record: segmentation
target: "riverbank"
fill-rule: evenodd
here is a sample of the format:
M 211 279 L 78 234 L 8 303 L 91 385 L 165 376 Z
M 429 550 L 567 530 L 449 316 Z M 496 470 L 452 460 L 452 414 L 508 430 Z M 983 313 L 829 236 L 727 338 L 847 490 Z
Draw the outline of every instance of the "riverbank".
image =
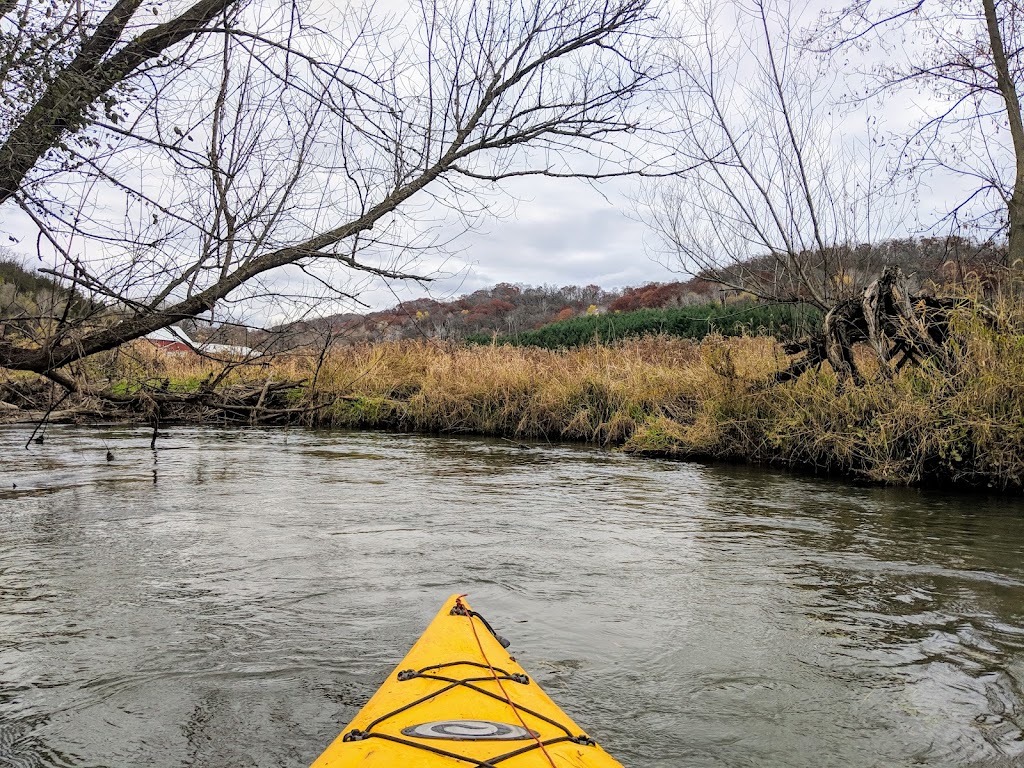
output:
M 423 341 L 386 343 L 338 349 L 323 359 L 288 355 L 265 365 L 237 366 L 217 380 L 222 365 L 197 358 L 172 358 L 125 351 L 97 361 L 81 379 L 114 395 L 114 401 L 82 396 L 57 403 L 58 394 L 24 376 L 0 381 L 4 400 L 22 409 L 7 408 L 0 418 L 39 419 L 51 406 L 66 420 L 124 419 L 154 422 L 293 423 L 316 427 L 374 428 L 435 433 L 490 435 L 522 440 L 583 441 L 643 455 L 735 461 L 780 466 L 892 485 L 944 484 L 1019 492 L 1024 486 L 1024 347 L 1017 336 L 981 332 L 965 336 L 958 373 L 949 375 L 928 366 L 905 368 L 892 379 L 840 390 L 831 371 L 809 372 L 791 383 L 768 383 L 788 362 L 772 339 L 708 337 L 701 342 L 657 337 L 563 351 L 502 347 L 468 347 Z

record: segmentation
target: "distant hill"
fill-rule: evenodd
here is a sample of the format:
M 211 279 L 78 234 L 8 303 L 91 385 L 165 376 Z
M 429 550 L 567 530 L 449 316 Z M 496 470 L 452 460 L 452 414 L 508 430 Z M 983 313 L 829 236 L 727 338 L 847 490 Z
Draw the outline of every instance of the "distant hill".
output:
M 598 315 L 634 312 L 640 310 L 680 310 L 702 305 L 732 303 L 741 298 L 739 290 L 726 289 L 704 276 L 670 283 L 653 283 L 621 289 L 605 289 L 599 286 L 537 286 L 503 283 L 447 301 L 424 298 L 403 302 L 389 309 L 362 314 L 346 313 L 259 330 L 231 325 L 211 325 L 196 319 L 182 324 L 191 337 L 201 342 L 246 346 L 270 351 L 303 348 L 323 349 L 326 345 L 422 338 L 456 341 L 522 335 L 558 323 Z M 1005 247 L 953 237 L 891 240 L 877 245 L 851 247 L 844 261 L 857 280 L 877 275 L 886 264 L 898 264 L 909 275 L 913 289 L 957 285 L 988 293 L 997 286 L 1005 269 Z M 22 318 L 53 313 L 53 308 L 71 295 L 78 313 L 97 309 L 74 291 L 55 288 L 51 278 L 30 270 L 0 249 L 0 332 L 10 332 Z M 742 273 L 768 275 L 776 266 L 768 256 L 748 261 L 737 274 L 737 282 L 742 282 Z M 571 327 L 591 338 L 597 325 L 589 319 Z M 651 323 L 662 328 L 675 327 L 667 316 L 656 321 L 650 315 L 636 327 Z M 763 322 L 760 327 L 774 328 L 782 319 Z M 607 326 L 619 333 L 625 327 L 622 321 Z M 549 332 L 545 338 L 559 338 L 565 327 L 557 332 Z M 672 318 L 690 317 L 691 313 L 676 314 Z
M 266 336 L 279 348 L 420 338 L 455 340 L 513 337 L 523 340 L 542 338 L 553 344 L 566 333 L 571 337 L 581 333 L 592 339 L 597 328 L 618 329 L 607 333 L 620 333 L 625 326 L 623 320 L 612 324 L 585 320 L 588 316 L 652 310 L 677 310 L 712 304 L 724 305 L 744 298 L 738 290 L 726 289 L 702 275 L 688 280 L 608 290 L 595 285 L 555 287 L 501 284 L 445 302 L 427 298 L 404 302 L 390 309 L 364 314 L 343 314 L 269 329 Z M 964 286 L 984 293 L 994 289 L 1004 272 L 1005 249 L 998 244 L 974 242 L 964 238 L 905 238 L 874 245 L 851 246 L 845 259 L 850 275 L 860 281 L 874 279 L 885 265 L 900 265 L 907 274 L 915 291 L 935 287 Z M 684 333 L 685 317 L 696 317 L 691 311 L 637 320 L 636 329 L 649 325 Z M 742 274 L 769 273 L 777 267 L 768 256 L 746 262 L 736 280 L 742 284 Z M 777 314 L 783 310 L 772 310 L 762 324 L 744 319 L 766 329 L 789 329 L 793 325 Z M 538 335 L 532 333 L 558 322 L 560 328 Z M 702 315 L 719 317 L 713 310 Z M 575 318 L 580 322 L 564 325 Z
M 655 308 L 692 306 L 723 298 L 728 292 L 704 280 L 694 280 L 664 284 L 654 283 L 638 288 L 607 290 L 595 285 L 562 287 L 501 284 L 468 294 L 451 301 L 424 298 L 403 302 L 389 309 L 363 314 L 341 314 L 319 319 L 288 324 L 266 330 L 267 340 L 273 340 L 281 348 L 300 346 L 320 346 L 329 341 L 336 343 L 352 343 L 421 338 L 459 341 L 473 335 L 510 335 L 538 329 L 553 323 L 584 316 L 620 311 L 624 308 Z
M 68 300 L 72 303 L 67 313 L 68 319 L 76 319 L 96 310 L 99 307 L 76 291 L 55 285 L 53 278 L 26 268 L 16 257 L 0 250 L 0 336 L 10 333 L 33 333 L 32 325 L 39 316 L 61 317 Z
M 50 291 L 53 286 L 52 278 L 47 277 L 38 272 L 29 271 L 15 257 L 0 255 L 0 284 L 8 286 L 10 291 L 30 295 Z

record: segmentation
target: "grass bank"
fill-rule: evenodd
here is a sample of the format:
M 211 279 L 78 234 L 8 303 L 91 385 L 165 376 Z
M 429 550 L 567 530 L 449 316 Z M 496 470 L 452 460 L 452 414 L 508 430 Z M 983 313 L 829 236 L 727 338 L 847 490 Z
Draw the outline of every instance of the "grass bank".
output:
M 427 342 L 400 342 L 351 347 L 332 353 L 319 366 L 316 358 L 281 357 L 268 367 L 239 367 L 217 384 L 218 391 L 244 390 L 261 395 L 237 413 L 239 421 L 277 414 L 279 421 L 325 427 L 378 428 L 439 433 L 474 433 L 522 439 L 585 441 L 641 454 L 773 464 L 897 485 L 937 483 L 1020 491 L 1024 485 L 1024 337 L 971 326 L 966 318 L 958 372 L 950 376 L 928 366 L 904 369 L 892 380 L 839 390 L 828 368 L 781 385 L 765 384 L 787 361 L 772 338 L 710 336 L 699 342 L 675 338 L 645 338 L 559 351 L 525 347 L 440 345 Z M 197 392 L 210 385 L 218 366 L 198 360 L 144 359 L 123 352 L 94 366 L 87 377 L 118 393 Z M 277 389 L 277 383 L 301 380 L 303 386 Z M 200 409 L 184 418 L 205 419 Z

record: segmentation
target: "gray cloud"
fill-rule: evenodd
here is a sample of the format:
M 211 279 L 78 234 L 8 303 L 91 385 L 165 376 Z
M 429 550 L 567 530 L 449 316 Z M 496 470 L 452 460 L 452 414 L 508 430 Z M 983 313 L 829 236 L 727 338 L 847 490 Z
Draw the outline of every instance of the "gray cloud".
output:
M 597 190 L 578 181 L 536 178 L 516 180 L 509 188 L 516 201 L 506 216 L 486 222 L 479 230 L 462 234 L 454 244 L 457 251 L 443 267 L 440 279 L 430 285 L 430 294 L 442 300 L 502 282 L 542 285 L 597 284 L 606 289 L 682 279 L 682 275 L 667 269 L 650 256 L 651 230 L 630 216 L 625 183 L 610 184 Z M 414 285 L 392 285 L 390 290 L 378 286 L 362 296 L 375 307 L 394 303 L 396 294 L 403 299 L 424 295 L 422 287 Z

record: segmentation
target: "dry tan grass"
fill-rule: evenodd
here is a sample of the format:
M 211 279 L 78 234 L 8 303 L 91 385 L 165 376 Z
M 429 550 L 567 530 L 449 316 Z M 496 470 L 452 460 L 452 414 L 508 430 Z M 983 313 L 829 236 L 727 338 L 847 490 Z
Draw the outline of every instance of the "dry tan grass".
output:
M 699 369 L 705 369 L 700 348 L 691 342 L 672 339 L 647 339 L 609 347 L 590 347 L 565 352 L 500 346 L 466 347 L 413 342 L 383 344 L 342 350 L 333 355 L 319 378 L 324 390 L 339 399 L 324 417 L 336 425 L 365 425 L 383 417 L 385 425 L 425 431 L 486 433 L 525 438 L 580 440 L 619 445 L 631 436 L 637 425 L 653 414 L 684 409 L 694 402 L 702 383 Z

